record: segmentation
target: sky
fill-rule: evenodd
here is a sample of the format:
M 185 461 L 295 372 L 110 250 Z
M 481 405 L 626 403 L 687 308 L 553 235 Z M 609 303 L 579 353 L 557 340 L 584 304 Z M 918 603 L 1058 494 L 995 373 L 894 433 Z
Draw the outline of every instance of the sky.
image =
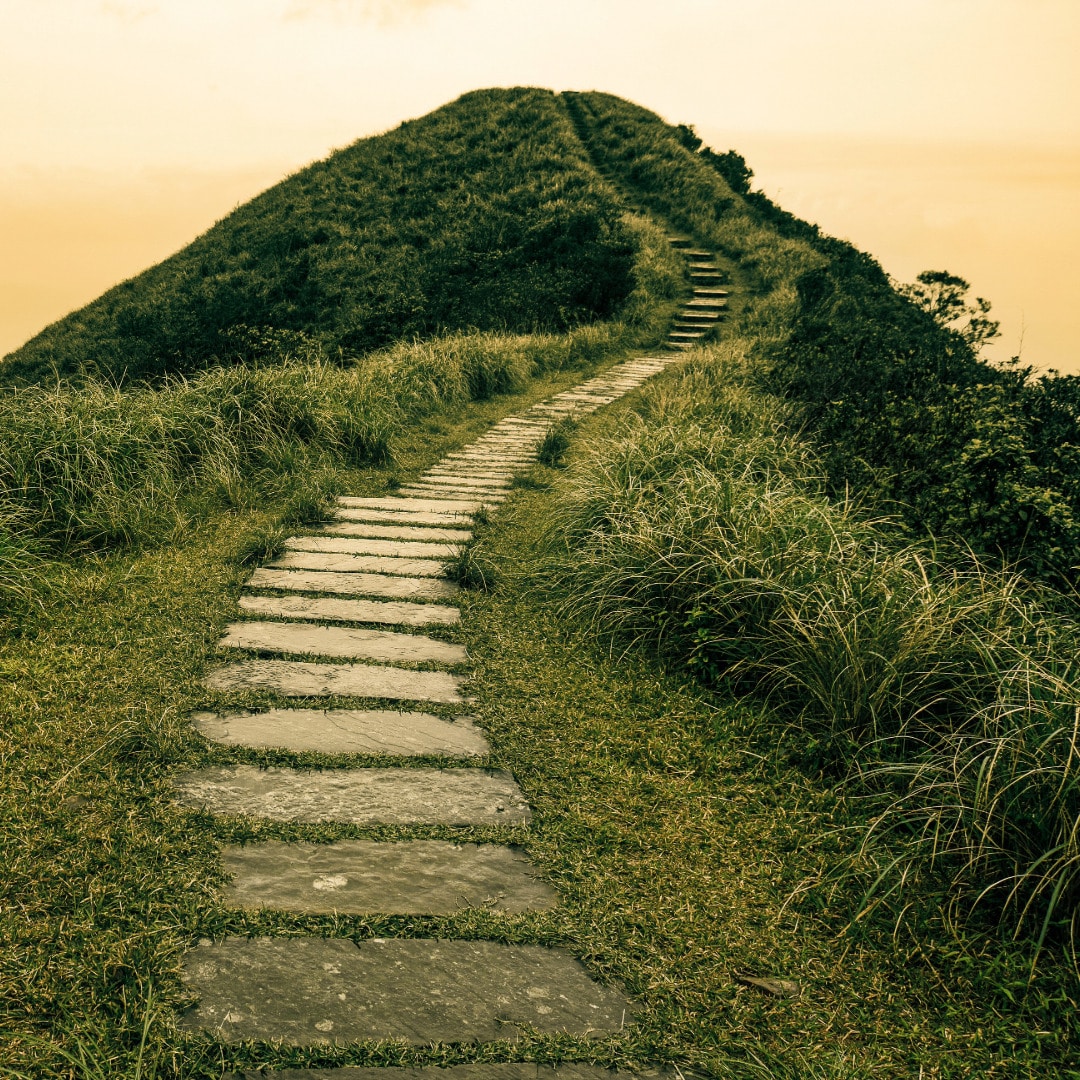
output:
M 1080 0 L 633 0 L 49 0 L 0 0 L 0 355 L 14 348 L 47 324 L 183 246 L 235 207 L 293 171 L 355 140 L 425 113 L 474 88 L 517 85 L 606 91 L 629 98 L 674 122 L 690 123 L 713 149 L 743 152 L 759 187 L 785 207 L 870 252 L 900 281 L 925 269 L 949 269 L 992 302 L 1004 332 L 992 355 L 1080 373 L 1080 95 Z

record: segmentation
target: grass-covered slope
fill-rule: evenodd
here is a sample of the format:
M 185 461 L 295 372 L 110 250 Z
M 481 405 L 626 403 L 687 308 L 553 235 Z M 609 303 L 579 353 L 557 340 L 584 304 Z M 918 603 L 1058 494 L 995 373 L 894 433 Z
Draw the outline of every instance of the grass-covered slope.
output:
M 756 279 L 770 314 L 754 356 L 758 384 L 796 406 L 797 421 L 819 449 L 832 493 L 854 491 L 898 516 L 917 534 L 956 538 L 980 554 L 1003 560 L 1056 585 L 1076 585 L 1080 551 L 1080 378 L 1035 375 L 1027 369 L 998 367 L 983 361 L 963 334 L 940 324 L 898 290 L 873 258 L 782 210 L 760 193 L 746 192 L 748 175 L 741 157 L 704 150 L 688 128 L 671 126 L 646 110 L 608 94 L 564 94 L 568 111 L 594 159 L 636 201 L 738 260 Z
M 233 212 L 186 248 L 51 326 L 4 360 L 0 375 L 18 383 L 98 371 L 112 380 L 137 379 L 201 367 L 213 360 L 257 357 L 266 328 L 314 336 L 327 352 L 352 356 L 401 338 L 447 329 L 559 330 L 612 313 L 631 289 L 632 247 L 608 188 L 598 182 L 555 95 L 543 89 L 480 90 L 381 136 L 365 139 L 297 173 Z

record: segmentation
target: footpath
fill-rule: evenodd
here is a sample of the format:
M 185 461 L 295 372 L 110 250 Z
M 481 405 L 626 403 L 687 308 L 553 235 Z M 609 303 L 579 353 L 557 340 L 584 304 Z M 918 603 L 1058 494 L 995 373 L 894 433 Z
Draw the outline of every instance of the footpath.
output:
M 449 455 L 391 497 L 341 497 L 331 522 L 287 540 L 284 553 L 253 571 L 219 645 L 239 655 L 206 675 L 205 686 L 226 697 L 259 690 L 287 699 L 326 699 L 327 708 L 228 709 L 191 718 L 205 738 L 229 746 L 441 760 L 439 766 L 302 769 L 235 764 L 178 773 L 172 783 L 181 804 L 226 817 L 242 815 L 278 822 L 456 826 L 529 825 L 529 803 L 512 775 L 478 766 L 490 750 L 484 734 L 470 718 L 465 649 L 424 632 L 460 622 L 456 584 L 445 577 L 445 565 L 471 537 L 475 515 L 495 513 L 555 422 L 609 405 L 673 362 L 717 325 L 726 302 L 718 268 L 685 239 L 671 238 L 688 258 L 695 292 L 675 322 L 668 355 L 631 359 L 498 423 L 473 443 Z M 199 942 L 185 957 L 183 977 L 197 1004 L 178 1021 L 185 1029 L 211 1032 L 229 1045 L 250 1040 L 292 1046 L 398 1038 L 415 1045 L 512 1040 L 525 1031 L 604 1037 L 633 1025 L 637 1006 L 619 987 L 598 984 L 574 956 L 557 948 L 490 941 L 266 936 Z M 548 908 L 560 901 L 518 848 L 434 840 L 295 843 L 276 840 L 225 847 L 222 861 L 231 880 L 225 900 L 239 908 L 356 915 L 444 915 L 479 907 L 511 913 Z M 436 1071 L 449 1080 L 530 1080 L 552 1069 L 524 1064 L 454 1066 Z M 271 1074 L 282 1078 L 376 1080 L 417 1070 L 340 1068 L 290 1070 Z M 557 1071 L 570 1080 L 610 1076 L 604 1069 L 565 1065 Z M 364 709 L 333 707 L 337 698 L 367 698 L 382 707 Z

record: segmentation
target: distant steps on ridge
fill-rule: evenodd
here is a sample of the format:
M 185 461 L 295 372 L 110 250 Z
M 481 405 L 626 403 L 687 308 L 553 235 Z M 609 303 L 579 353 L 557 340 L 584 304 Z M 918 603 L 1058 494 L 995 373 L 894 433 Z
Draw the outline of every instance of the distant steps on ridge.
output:
M 668 348 L 679 350 L 686 350 L 704 342 L 719 324 L 726 313 L 728 290 L 722 287 L 724 282 L 724 271 L 716 262 L 712 252 L 694 248 L 692 238 L 670 235 L 669 242 L 687 261 L 689 275 L 692 286 L 692 297 L 677 314 L 667 339 Z

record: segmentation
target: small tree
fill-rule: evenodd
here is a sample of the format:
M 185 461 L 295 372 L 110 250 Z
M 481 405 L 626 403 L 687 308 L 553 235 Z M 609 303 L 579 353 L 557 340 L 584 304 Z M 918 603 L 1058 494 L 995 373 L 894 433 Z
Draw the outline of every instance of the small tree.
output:
M 930 315 L 940 325 L 961 335 L 976 353 L 989 341 L 999 336 L 1000 322 L 988 318 L 991 307 L 990 301 L 977 296 L 972 303 L 968 299 L 970 284 L 964 279 L 945 271 L 924 271 L 918 275 L 915 283 L 897 285 L 898 292 Z

